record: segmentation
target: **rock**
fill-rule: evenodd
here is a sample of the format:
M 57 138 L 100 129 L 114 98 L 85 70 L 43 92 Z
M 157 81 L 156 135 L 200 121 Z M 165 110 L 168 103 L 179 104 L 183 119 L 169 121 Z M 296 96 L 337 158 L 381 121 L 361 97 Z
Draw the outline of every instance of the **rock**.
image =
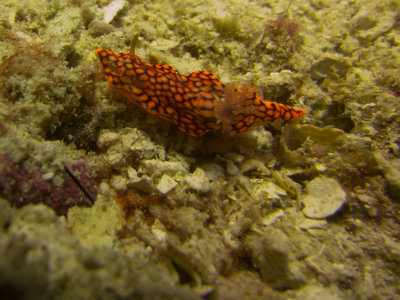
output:
M 211 187 L 209 180 L 206 175 L 205 171 L 204 170 L 200 168 L 196 168 L 193 174 L 189 174 L 184 177 L 184 180 L 189 187 L 190 188 L 196 191 L 201 193 L 205 193 L 209 191 Z
M 346 296 L 346 292 L 341 291 L 335 287 L 333 286 L 329 287 L 325 287 L 316 285 L 310 285 L 301 289 L 298 294 L 297 294 L 295 299 L 303 299 L 318 300 L 316 299 L 332 300 L 347 299 L 348 295 L 348 293 Z
M 242 174 L 256 170 L 257 171 L 261 172 L 261 173 L 266 175 L 270 175 L 270 171 L 269 170 L 264 164 L 261 160 L 255 158 L 251 158 L 246 160 L 241 164 L 240 169 L 240 173 Z
M 139 191 L 149 194 L 153 192 L 154 188 L 152 179 L 147 176 L 148 175 L 143 175 L 139 177 L 136 170 L 129 166 L 128 171 L 128 175 L 129 179 L 127 183 L 129 186 Z
M 339 183 L 335 179 L 324 176 L 319 176 L 308 183 L 306 187 L 307 193 L 301 200 L 305 207 L 303 210 L 304 215 L 310 218 L 319 219 L 323 219 L 331 216 L 335 214 L 347 201 L 346 194 L 341 187 Z
M 165 195 L 166 194 L 176 187 L 178 184 L 176 181 L 166 174 L 164 174 L 161 178 L 156 187 L 157 190 L 161 193 Z
M 6 224 L 9 223 L 10 220 L 12 216 L 14 210 L 6 200 L 0 197 L 0 227 L 1 229 L 5 228 Z
M 328 222 L 324 219 L 322 220 L 312 219 L 304 218 L 298 225 L 298 227 L 303 230 L 314 229 L 326 229 L 328 225 Z
M 278 201 L 284 197 L 287 196 L 287 192 L 283 189 L 277 185 L 272 182 L 266 181 L 256 182 L 258 181 L 254 180 L 251 181 L 255 183 L 253 192 L 255 197 L 258 199 L 278 200 Z
M 222 277 L 218 279 L 215 289 L 214 293 L 210 295 L 209 299 L 212 300 L 235 299 L 280 299 L 278 292 L 276 292 L 266 284 L 261 281 L 258 274 L 250 272 L 240 271 L 226 277 Z
M 115 166 L 121 163 L 121 160 L 122 162 L 124 158 L 124 154 L 113 150 L 109 152 L 108 152 L 105 158 L 108 163 L 113 166 Z
M 131 187 L 141 192 L 149 194 L 153 192 L 154 188 L 153 184 L 152 179 L 146 176 L 142 176 L 136 181 L 129 181 L 128 183 L 129 187 Z
M 161 161 L 157 159 L 151 159 L 149 160 L 143 160 L 141 163 L 141 167 L 140 171 L 144 174 L 155 176 L 161 176 L 163 173 L 175 178 L 185 175 L 189 172 L 189 166 L 182 161 Z
M 207 163 L 203 165 L 200 167 L 204 170 L 206 175 L 210 181 L 215 181 L 219 179 L 224 177 L 224 170 L 221 165 L 220 165 L 216 163 Z
M 119 175 L 116 175 L 112 177 L 111 182 L 112 187 L 116 189 L 117 190 L 122 191 L 126 190 L 127 186 L 127 182 L 126 178 L 123 177 Z
M 246 241 L 246 246 L 250 249 L 252 258 L 252 263 L 260 272 L 263 281 L 274 289 L 283 289 L 281 288 L 295 289 L 299 288 L 305 284 L 307 280 L 304 274 L 300 269 L 294 253 L 293 248 L 298 245 L 297 241 L 291 241 L 291 233 L 287 234 L 281 230 L 270 227 L 266 227 L 261 236 L 256 234 L 250 235 Z
M 194 235 L 193 240 L 189 240 L 182 244 L 177 240 L 170 237 L 166 255 L 177 265 L 198 285 L 205 283 L 207 284 L 216 282 L 218 275 L 219 265 L 225 262 L 224 256 L 228 253 L 223 249 L 224 245 L 220 241 L 212 239 L 197 239 Z
M 387 251 L 387 257 L 389 261 L 392 261 L 397 263 L 397 266 L 400 262 L 400 246 L 398 242 L 394 239 L 388 236 L 384 235 L 384 244 L 383 242 L 384 247 Z M 396 267 L 398 272 L 400 269 L 400 267 Z
M 384 176 L 387 181 L 390 193 L 393 199 L 398 200 L 396 201 L 400 200 L 400 160 L 393 160 L 389 161 L 385 159 L 383 155 L 378 152 L 374 154 L 374 156 L 378 164 L 378 167 L 382 172 Z
M 120 141 L 120 134 L 114 132 L 110 132 L 106 131 L 104 132 L 102 132 L 97 141 L 97 146 L 101 149 L 106 149 L 112 145 L 113 145 L 119 141 Z
M 274 212 L 270 214 L 269 214 L 263 218 L 262 217 L 261 223 L 265 226 L 269 226 L 273 224 L 280 218 L 284 216 L 284 211 L 280 209 L 280 210 Z
M 129 179 L 129 180 L 136 181 L 137 181 L 139 177 L 138 178 L 137 172 L 134 168 L 130 167 L 128 167 L 127 171 Z
M 239 170 L 237 166 L 230 160 L 227 161 L 227 165 L 226 169 L 228 174 L 232 176 L 236 176 L 239 175 Z

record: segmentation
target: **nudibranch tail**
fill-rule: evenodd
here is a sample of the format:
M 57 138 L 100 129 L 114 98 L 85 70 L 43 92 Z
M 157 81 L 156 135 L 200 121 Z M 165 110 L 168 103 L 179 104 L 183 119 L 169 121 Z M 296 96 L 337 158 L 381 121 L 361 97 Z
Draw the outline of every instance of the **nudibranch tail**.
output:
M 177 69 L 168 65 L 154 65 L 144 62 L 135 52 L 136 38 L 131 47 L 130 52 L 114 52 L 103 49 L 97 49 L 95 53 L 101 64 L 102 70 L 111 89 L 120 92 L 126 99 L 142 108 L 147 112 L 160 117 L 177 125 L 180 130 L 191 136 L 200 136 L 212 130 L 224 129 L 232 133 L 242 133 L 248 131 L 255 122 L 272 122 L 278 119 L 290 120 L 299 118 L 305 114 L 305 110 L 278 103 L 265 100 L 258 96 L 254 90 L 248 86 L 239 86 L 235 87 L 230 84 L 226 86 L 220 81 L 216 75 L 206 71 L 195 71 L 189 74 L 180 74 Z

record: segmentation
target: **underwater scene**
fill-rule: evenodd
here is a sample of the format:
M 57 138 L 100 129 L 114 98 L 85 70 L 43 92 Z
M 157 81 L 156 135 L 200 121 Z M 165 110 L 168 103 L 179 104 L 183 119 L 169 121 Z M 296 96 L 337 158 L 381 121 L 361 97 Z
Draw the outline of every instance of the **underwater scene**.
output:
M 400 0 L 175 0 L 70 0 L 50 1 L 28 0 L 0 0 L 0 299 L 187 299 L 228 300 L 255 299 L 400 299 Z

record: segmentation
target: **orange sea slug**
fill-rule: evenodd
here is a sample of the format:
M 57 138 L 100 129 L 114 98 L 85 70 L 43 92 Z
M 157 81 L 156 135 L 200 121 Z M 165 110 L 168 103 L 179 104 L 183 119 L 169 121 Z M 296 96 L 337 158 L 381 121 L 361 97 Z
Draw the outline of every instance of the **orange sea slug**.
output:
M 154 65 L 145 62 L 134 53 L 134 43 L 130 52 L 114 52 L 103 49 L 97 49 L 95 53 L 100 62 L 103 71 L 111 89 L 120 92 L 125 98 L 139 106 L 149 113 L 176 124 L 180 130 L 191 136 L 200 136 L 212 130 L 222 129 L 232 133 L 242 133 L 248 131 L 255 122 L 272 122 L 278 119 L 290 120 L 298 118 L 305 114 L 305 110 L 260 98 L 253 89 L 246 84 L 240 86 L 224 85 L 215 74 L 205 71 L 195 71 L 189 74 L 180 74 L 177 69 L 168 65 Z

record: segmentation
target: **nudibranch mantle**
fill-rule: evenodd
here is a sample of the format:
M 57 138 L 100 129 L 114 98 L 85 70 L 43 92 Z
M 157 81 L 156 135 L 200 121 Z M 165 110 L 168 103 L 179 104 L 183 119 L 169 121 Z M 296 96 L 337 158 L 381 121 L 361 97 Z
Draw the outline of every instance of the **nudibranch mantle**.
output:
M 189 74 L 180 74 L 175 67 L 167 65 L 154 65 L 144 62 L 139 56 L 135 55 L 134 51 L 121 53 L 103 49 L 97 49 L 95 53 L 101 64 L 102 69 L 109 84 L 111 90 L 118 91 L 124 98 L 141 107 L 147 112 L 177 125 L 180 130 L 191 136 L 200 136 L 212 130 L 222 129 L 234 134 L 248 131 L 255 122 L 272 122 L 278 119 L 290 120 L 298 118 L 305 114 L 305 110 L 260 98 L 253 89 L 245 84 L 240 86 L 224 85 L 215 74 L 205 71 L 195 71 Z

